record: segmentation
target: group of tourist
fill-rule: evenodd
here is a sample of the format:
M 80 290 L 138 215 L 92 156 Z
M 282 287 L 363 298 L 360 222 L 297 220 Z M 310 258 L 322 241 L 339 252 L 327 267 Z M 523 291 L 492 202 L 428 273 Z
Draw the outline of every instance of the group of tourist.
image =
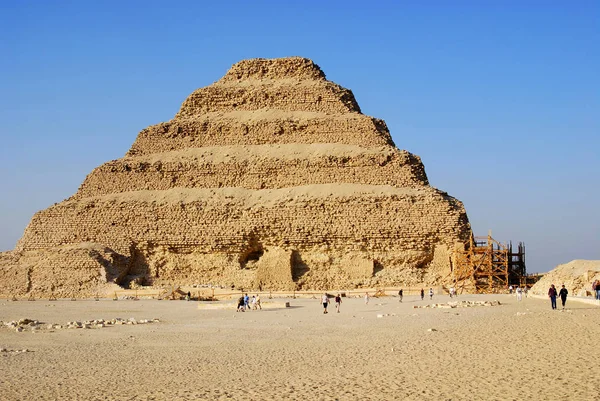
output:
M 568 291 L 563 284 L 559 292 L 553 283 L 551 285 L 548 291 L 548 296 L 551 301 L 551 306 L 553 310 L 557 309 L 557 297 L 561 299 L 562 308 L 564 311 L 567 299 Z M 513 287 L 512 284 L 509 288 L 509 294 L 515 293 L 518 301 L 522 300 L 523 292 L 527 296 L 528 288 L 523 289 L 519 286 Z M 592 285 L 596 301 L 597 299 L 600 303 L 600 280 L 595 280 Z M 329 297 L 327 294 L 323 294 L 320 300 L 323 306 L 323 313 L 326 314 L 328 313 L 327 309 L 329 304 Z M 340 313 L 340 307 L 342 302 L 341 295 L 337 294 L 335 297 L 335 304 L 337 313 Z M 246 305 L 248 305 L 248 295 L 239 299 L 238 311 Z M 256 309 L 256 303 L 257 301 L 260 308 L 260 299 L 257 294 L 256 298 L 253 296 L 250 302 L 254 305 L 253 309 Z M 454 287 L 450 287 L 449 294 L 451 298 L 456 295 Z M 399 301 L 402 302 L 403 298 L 403 291 L 401 288 L 398 293 Z M 364 297 L 365 304 L 369 304 L 369 295 L 367 291 Z M 423 300 L 425 296 L 425 290 L 422 288 L 420 292 L 421 300 Z M 434 293 L 432 288 L 430 288 L 428 294 L 431 300 L 433 297 Z
M 552 283 L 548 291 L 548 297 L 550 298 L 551 302 L 552 309 L 557 309 L 557 305 L 556 302 L 558 297 L 560 297 L 563 311 L 564 310 L 568 294 L 568 290 L 566 289 L 564 283 L 561 288 L 559 292 Z M 600 303 L 600 280 L 595 280 L 592 284 L 592 291 L 595 298 L 598 303 Z
M 553 310 L 557 309 L 557 298 L 560 298 L 563 310 L 565 309 L 568 293 L 564 283 L 558 292 L 554 284 L 551 285 L 548 291 L 548 296 L 551 301 L 551 306 Z M 519 286 L 513 287 L 512 285 L 508 288 L 510 295 L 514 292 L 518 301 L 522 301 L 523 293 L 527 296 L 528 290 L 528 286 L 523 289 Z M 595 280 L 592 285 L 592 289 L 596 300 L 600 303 L 600 280 Z M 329 298 L 327 294 L 323 294 L 321 298 L 321 302 L 324 308 L 323 313 L 326 314 L 329 303 Z M 337 313 L 340 313 L 340 306 L 342 302 L 340 293 L 335 296 L 335 302 Z M 453 286 L 449 290 L 449 294 L 451 298 L 457 295 Z M 403 291 L 401 288 L 398 292 L 399 302 L 403 302 Z M 369 295 L 367 291 L 364 297 L 365 304 L 369 304 Z M 433 298 L 434 292 L 432 288 L 430 288 L 428 293 L 430 300 Z M 422 288 L 420 292 L 421 300 L 424 300 L 425 294 L 425 290 Z
M 434 293 L 433 288 L 430 288 L 428 292 L 428 294 L 430 298 L 430 300 L 432 300 Z M 424 300 L 425 294 L 425 290 L 422 288 L 420 291 L 421 300 Z
M 329 297 L 327 293 L 323 294 L 321 298 L 321 302 L 324 308 L 323 313 L 326 314 L 328 313 L 327 308 L 329 304 Z M 341 296 L 342 295 L 338 293 L 335 297 L 335 305 L 337 313 L 340 313 L 340 309 L 342 301 Z M 368 304 L 368 293 L 366 293 L 366 301 Z
M 330 303 L 328 294 L 325 293 L 321 296 L 320 301 L 323 307 L 323 315 L 328 313 L 327 309 Z M 342 303 L 341 294 L 338 293 L 335 297 L 335 305 L 337 313 L 339 313 L 341 304 Z M 363 299 L 366 305 L 368 306 L 370 297 L 368 292 L 366 292 Z M 403 289 L 400 289 L 398 293 L 400 303 L 403 299 Z M 433 288 L 430 288 L 428 293 L 430 297 L 430 301 L 433 297 L 434 293 Z M 453 286 L 450 290 L 450 295 L 451 297 L 455 296 L 455 291 Z M 421 300 L 423 300 L 425 295 L 425 290 L 421 288 Z M 241 297 L 240 300 L 241 303 Z
M 513 294 L 514 293 L 516 295 L 517 301 L 522 301 L 523 295 L 524 293 L 526 297 L 528 293 L 528 288 L 526 285 L 523 289 L 519 286 L 513 287 L 511 284 L 508 288 L 509 294 Z
M 561 298 L 562 308 L 564 310 L 567 298 L 568 292 L 567 288 L 566 290 L 564 283 L 559 293 L 557 291 L 554 284 L 551 284 L 551 285 L 548 291 L 548 295 L 551 301 L 551 305 L 553 310 L 557 309 L 557 304 L 556 300 L 558 295 Z
M 237 312 L 243 312 L 251 310 L 262 310 L 262 307 L 260 297 L 258 294 L 254 295 L 250 298 L 247 293 L 238 299 Z

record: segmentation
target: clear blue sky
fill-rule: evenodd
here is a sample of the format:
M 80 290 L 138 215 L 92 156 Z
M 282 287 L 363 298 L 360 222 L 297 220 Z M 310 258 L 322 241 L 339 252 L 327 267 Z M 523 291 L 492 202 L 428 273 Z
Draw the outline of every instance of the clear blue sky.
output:
M 421 156 L 432 184 L 463 201 L 475 233 L 485 236 L 490 228 L 499 241 L 526 242 L 528 271 L 545 271 L 573 259 L 600 259 L 600 1 L 241 1 L 213 2 L 183 1 L 174 6 L 166 1 L 73 1 L 0 1 L 0 250 L 12 249 L 34 213 L 72 195 L 89 172 L 101 163 L 122 157 L 144 127 L 171 119 L 189 93 L 220 78 L 232 64 L 244 58 L 298 56 L 309 57 L 322 67 L 330 80 L 352 89 L 364 113 L 386 120 L 397 146 Z

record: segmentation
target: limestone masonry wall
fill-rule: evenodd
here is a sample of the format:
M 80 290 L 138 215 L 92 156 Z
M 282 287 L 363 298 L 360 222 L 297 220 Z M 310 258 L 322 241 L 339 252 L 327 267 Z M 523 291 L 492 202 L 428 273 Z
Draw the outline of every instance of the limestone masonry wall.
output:
M 193 119 L 178 119 L 152 126 L 140 132 L 128 155 L 139 155 L 210 146 L 241 145 L 332 143 L 350 144 L 368 148 L 394 144 L 384 121 L 354 113 L 326 117 L 321 113 L 309 113 L 308 117 L 298 112 L 284 112 L 270 113 L 263 111 L 254 112 L 220 113 L 209 113 Z
M 249 190 L 237 191 L 224 189 L 194 190 L 142 191 L 64 202 L 37 213 L 17 246 L 17 250 L 29 250 L 82 242 L 92 242 L 111 245 L 112 249 L 127 256 L 131 245 L 141 241 L 147 241 L 176 248 L 192 247 L 207 252 L 241 252 L 251 232 L 270 244 L 295 249 L 325 243 L 350 249 L 383 250 L 390 248 L 426 250 L 436 243 L 453 244 L 451 240 L 456 234 L 463 240 L 467 239 L 468 231 L 457 232 L 456 227 L 464 223 L 465 217 L 464 209 L 451 205 L 443 195 L 429 188 L 397 191 L 390 187 L 390 194 L 365 193 L 360 196 L 336 196 L 334 187 L 330 194 L 328 185 L 312 185 L 304 198 L 288 189 L 255 191 Z M 254 195 L 274 200 L 270 203 L 260 198 L 250 199 Z M 172 195 L 164 200 L 159 197 L 165 193 Z M 323 195 L 315 197 L 311 192 L 318 191 Z
M 245 60 L 233 66 L 223 78 L 208 87 L 195 90 L 184 102 L 173 120 L 143 129 L 124 158 L 108 162 L 92 171 L 72 198 L 36 213 L 14 251 L 0 254 L 0 295 L 83 297 L 113 291 L 117 287 L 184 284 L 207 284 L 268 289 L 324 289 L 403 285 L 437 285 L 449 281 L 452 251 L 466 242 L 472 232 L 462 202 L 430 186 L 420 157 L 396 148 L 384 121 L 363 115 L 351 91 L 327 80 L 322 70 L 310 60 L 296 57 L 270 60 L 262 59 Z
M 334 183 L 361 183 L 373 185 L 390 185 L 398 187 L 419 187 L 429 184 L 422 164 L 419 158 L 407 152 L 401 152 L 392 148 L 355 154 L 343 153 L 336 154 L 333 149 L 327 149 L 328 154 L 316 156 L 317 149 L 313 146 L 295 158 L 287 158 L 293 151 L 284 146 L 283 152 L 279 156 L 269 157 L 259 157 L 268 153 L 262 146 L 255 146 L 256 156 L 250 150 L 251 146 L 237 147 L 219 153 L 220 157 L 215 160 L 215 154 L 220 148 L 213 148 L 208 152 L 171 152 L 167 154 L 159 154 L 152 158 L 144 157 L 128 157 L 107 163 L 97 168 L 87 176 L 74 198 L 79 198 L 121 192 L 143 190 L 163 190 L 175 188 L 215 188 L 240 186 L 244 188 L 255 189 L 294 187 L 300 185 Z M 230 157 L 221 157 L 224 153 Z
M 326 81 L 315 81 L 307 85 L 300 81 L 290 82 L 280 86 L 275 82 L 259 82 L 254 85 L 241 87 L 216 83 L 208 87 L 199 89 L 191 94 L 185 101 L 175 118 L 187 118 L 217 111 L 229 111 L 240 110 L 251 111 L 263 109 L 275 109 L 287 111 L 325 112 L 331 114 L 356 112 L 360 113 L 360 109 L 351 91 L 347 90 L 336 84 Z
M 218 81 L 223 82 L 234 81 L 241 82 L 252 79 L 265 80 L 277 80 L 283 77 L 291 78 L 299 80 L 325 80 L 325 75 L 321 68 L 310 59 L 298 57 L 291 57 L 280 59 L 260 59 L 242 60 L 231 67 L 224 77 Z
M 0 288 L 4 295 L 22 296 L 28 294 L 33 297 L 52 296 L 66 298 L 93 297 L 97 295 L 103 296 L 108 292 L 120 288 L 117 284 L 123 280 L 127 272 L 128 262 L 126 258 L 99 244 L 89 243 L 78 243 L 80 244 L 37 249 L 32 251 L 4 253 L 0 255 Z M 8 262 L 9 257 L 14 260 Z

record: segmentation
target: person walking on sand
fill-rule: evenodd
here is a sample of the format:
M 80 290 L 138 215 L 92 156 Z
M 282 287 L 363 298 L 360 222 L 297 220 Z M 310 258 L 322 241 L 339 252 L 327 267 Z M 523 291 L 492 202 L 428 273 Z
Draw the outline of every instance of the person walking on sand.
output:
M 519 303 L 522 299 L 522 289 L 518 286 L 517 286 L 515 291 L 517 299 L 518 302 L 519 300 Z
M 258 309 L 262 310 L 261 302 L 259 294 L 257 294 L 255 299 L 255 303 L 258 308 Z
M 365 304 L 368 305 L 369 301 L 369 296 L 368 292 L 366 292 L 364 298 Z
M 600 280 L 595 280 L 593 284 L 592 283 L 592 288 L 595 293 L 595 298 L 599 303 L 600 301 Z
M 564 310 L 565 309 L 566 299 L 567 301 L 568 290 L 566 289 L 564 283 L 559 293 L 560 298 L 561 298 L 562 309 Z
M 401 288 L 398 293 L 399 297 L 399 302 L 402 303 L 403 299 L 403 291 Z
M 431 289 L 430 287 L 429 292 L 430 299 L 431 301 L 434 294 L 432 287 Z
M 252 309 L 255 310 L 257 309 L 256 302 L 256 297 L 253 295 L 250 302 L 251 304 Z
M 421 300 L 424 300 L 424 289 L 422 288 L 420 292 Z
M 551 286 L 548 291 L 548 295 L 551 301 L 551 305 L 553 310 L 554 310 L 557 308 L 556 304 L 557 292 L 555 287 L 554 284 L 551 284 Z
M 250 310 L 250 304 L 249 306 L 250 299 L 247 293 L 244 296 L 244 306 L 245 310 Z
M 335 296 L 335 301 L 337 313 L 340 313 L 340 306 L 342 302 L 341 295 L 339 294 L 337 294 L 336 298 Z
M 322 304 L 324 308 L 324 309 L 323 313 L 325 314 L 329 313 L 327 312 L 327 308 L 329 303 L 329 299 L 327 294 L 326 293 L 322 295 L 321 300 Z
M 244 298 L 243 296 L 238 299 L 238 303 L 236 312 L 244 312 Z

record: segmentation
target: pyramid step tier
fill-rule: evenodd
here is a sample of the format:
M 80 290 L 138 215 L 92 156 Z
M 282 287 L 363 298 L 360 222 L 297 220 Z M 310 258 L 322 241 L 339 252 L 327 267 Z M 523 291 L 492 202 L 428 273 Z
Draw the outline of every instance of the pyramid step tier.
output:
M 287 111 L 297 111 L 322 112 L 330 114 L 349 113 L 360 113 L 361 111 L 351 91 L 336 84 L 328 81 L 270 80 L 265 81 L 256 80 L 239 83 L 217 83 L 194 91 L 183 103 L 175 118 L 186 118 L 200 116 L 206 113 L 214 112 L 239 111 L 252 111 L 264 108 Z
M 256 79 L 264 80 L 268 79 L 272 80 L 290 78 L 301 80 L 325 80 L 325 75 L 321 68 L 310 59 L 299 57 L 290 57 L 283 59 L 270 59 L 258 58 L 243 60 L 233 65 L 223 77 L 218 82 L 243 82 L 247 80 Z
M 414 188 L 429 185 L 423 166 L 419 157 L 392 147 L 366 148 L 351 145 L 329 144 L 286 144 L 282 145 L 264 145 L 209 147 L 124 158 L 106 163 L 89 174 L 75 195 L 74 199 L 107 194 L 143 190 L 165 190 L 175 188 L 203 188 L 240 187 L 252 189 L 282 188 L 312 184 L 344 183 L 393 186 Z
M 241 111 L 210 113 L 191 119 L 178 119 L 148 127 L 140 132 L 127 155 L 139 155 L 165 152 L 173 150 L 211 146 L 275 144 L 304 143 L 337 143 L 355 145 L 365 147 L 374 147 L 394 144 L 384 121 L 357 113 L 329 115 L 323 113 L 271 110 L 262 109 L 254 111 Z
M 203 189 L 176 189 L 164 191 L 142 191 L 122 193 L 62 202 L 36 214 L 18 245 L 18 250 L 31 250 L 87 242 L 100 243 L 124 255 L 129 255 L 132 246 L 143 241 L 202 252 L 236 252 L 246 248 L 250 237 L 260 240 L 264 245 L 298 249 L 324 244 L 341 249 L 362 249 L 366 251 L 399 251 L 411 249 L 427 249 L 437 243 L 444 242 L 449 246 L 458 241 L 467 240 L 470 230 L 463 205 L 457 200 L 431 188 L 414 189 L 352 184 L 330 184 L 278 189 L 254 190 L 238 188 Z

